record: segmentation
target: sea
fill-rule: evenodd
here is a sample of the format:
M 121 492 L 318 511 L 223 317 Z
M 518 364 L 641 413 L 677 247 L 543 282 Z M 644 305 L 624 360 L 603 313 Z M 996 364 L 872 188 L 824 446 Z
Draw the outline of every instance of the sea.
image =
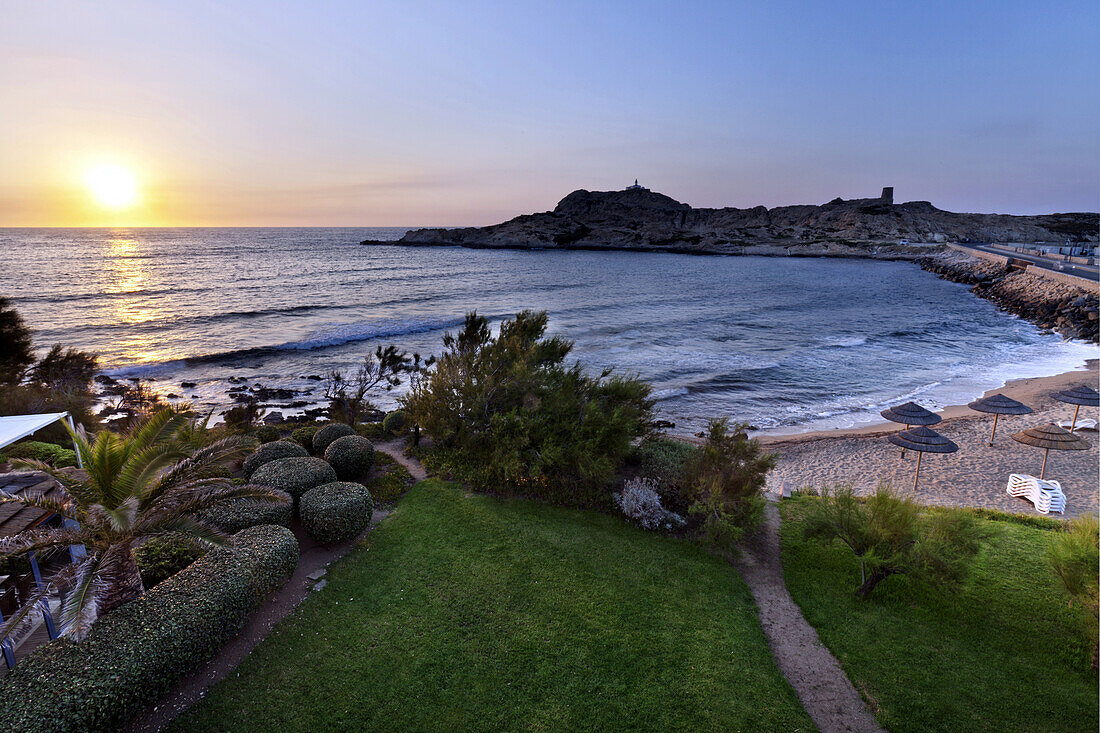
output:
M 231 390 L 243 384 L 295 391 L 269 408 L 290 415 L 323 402 L 323 378 L 333 370 L 353 371 L 376 346 L 390 344 L 425 356 L 441 352 L 444 332 L 456 330 L 470 310 L 490 317 L 495 325 L 523 309 L 547 310 L 551 330 L 576 342 L 572 356 L 593 372 L 609 368 L 653 384 L 659 415 L 683 434 L 698 432 L 713 417 L 724 417 L 772 434 L 855 426 L 877 421 L 884 406 L 912 400 L 931 409 L 969 401 L 1010 379 L 1055 374 L 1084 366 L 1097 348 L 1047 333 L 971 294 L 966 286 L 942 280 L 911 263 L 864 260 L 701 256 L 631 252 L 486 250 L 358 244 L 362 239 L 397 240 L 406 228 L 140 228 L 136 229 L 0 229 L 0 293 L 13 299 L 41 350 L 58 343 L 98 353 L 105 373 L 119 379 L 146 379 L 158 393 L 217 414 L 233 404 Z M 393 407 L 403 389 L 379 395 L 379 407 Z

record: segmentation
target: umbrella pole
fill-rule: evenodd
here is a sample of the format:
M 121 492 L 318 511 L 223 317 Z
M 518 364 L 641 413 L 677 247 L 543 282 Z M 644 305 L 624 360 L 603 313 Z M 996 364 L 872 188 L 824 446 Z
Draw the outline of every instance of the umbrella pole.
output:
M 918 457 L 916 469 L 914 479 L 914 483 L 913 487 L 914 491 L 917 489 L 921 460 L 923 453 L 918 450 Z
M 905 458 L 905 454 L 906 452 L 904 446 L 901 451 L 901 458 L 903 459 Z M 906 430 L 909 430 L 910 426 L 906 423 Z
M 1076 405 L 1075 412 L 1071 426 L 1071 432 L 1075 431 L 1075 426 L 1077 418 L 1079 413 L 1080 405 Z
M 995 413 L 995 417 L 991 433 L 989 444 L 992 447 L 994 443 L 995 432 L 997 427 L 997 423 L 1000 415 Z
M 1044 458 L 1041 470 L 1040 480 L 1045 480 L 1045 469 L 1049 455 L 1049 448 L 1047 448 L 1044 454 Z

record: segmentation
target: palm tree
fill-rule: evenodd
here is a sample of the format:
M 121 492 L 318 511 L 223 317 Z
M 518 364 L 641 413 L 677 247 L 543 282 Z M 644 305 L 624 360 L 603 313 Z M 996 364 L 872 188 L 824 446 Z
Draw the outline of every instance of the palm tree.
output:
M 199 517 L 203 509 L 231 500 L 287 501 L 282 492 L 254 485 L 232 485 L 228 479 L 213 476 L 212 469 L 246 453 L 254 441 L 236 435 L 191 451 L 176 438 L 189 416 L 168 408 L 152 414 L 127 437 L 103 429 L 90 440 L 83 428 L 71 432 L 88 476 L 64 472 L 38 461 L 22 461 L 20 465 L 48 473 L 62 486 L 61 498 L 32 495 L 13 496 L 0 492 L 0 504 L 18 502 L 75 520 L 78 526 L 34 528 L 0 540 L 0 561 L 32 552 L 48 553 L 83 544 L 88 556 L 65 566 L 26 604 L 0 627 L 0 640 L 14 630 L 51 588 L 65 591 L 61 617 L 63 636 L 78 640 L 84 637 L 95 618 L 143 595 L 144 589 L 133 549 L 147 539 L 157 537 L 177 539 L 205 547 L 230 544 L 230 537 Z

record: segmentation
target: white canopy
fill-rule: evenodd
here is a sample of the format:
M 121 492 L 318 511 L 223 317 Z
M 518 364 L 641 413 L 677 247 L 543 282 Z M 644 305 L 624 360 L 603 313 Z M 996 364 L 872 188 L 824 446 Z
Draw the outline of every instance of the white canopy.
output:
M 64 419 L 69 416 L 67 412 L 54 413 L 10 416 L 0 416 L 0 449 L 32 434 L 53 423 Z

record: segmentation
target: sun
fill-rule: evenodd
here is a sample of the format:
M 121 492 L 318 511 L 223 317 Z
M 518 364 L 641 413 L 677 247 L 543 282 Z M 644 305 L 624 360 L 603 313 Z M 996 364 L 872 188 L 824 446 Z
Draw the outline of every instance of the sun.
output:
M 113 164 L 102 164 L 89 169 L 85 176 L 85 183 L 92 196 L 99 205 L 114 210 L 121 210 L 129 208 L 138 201 L 138 186 L 136 176 L 125 167 Z

